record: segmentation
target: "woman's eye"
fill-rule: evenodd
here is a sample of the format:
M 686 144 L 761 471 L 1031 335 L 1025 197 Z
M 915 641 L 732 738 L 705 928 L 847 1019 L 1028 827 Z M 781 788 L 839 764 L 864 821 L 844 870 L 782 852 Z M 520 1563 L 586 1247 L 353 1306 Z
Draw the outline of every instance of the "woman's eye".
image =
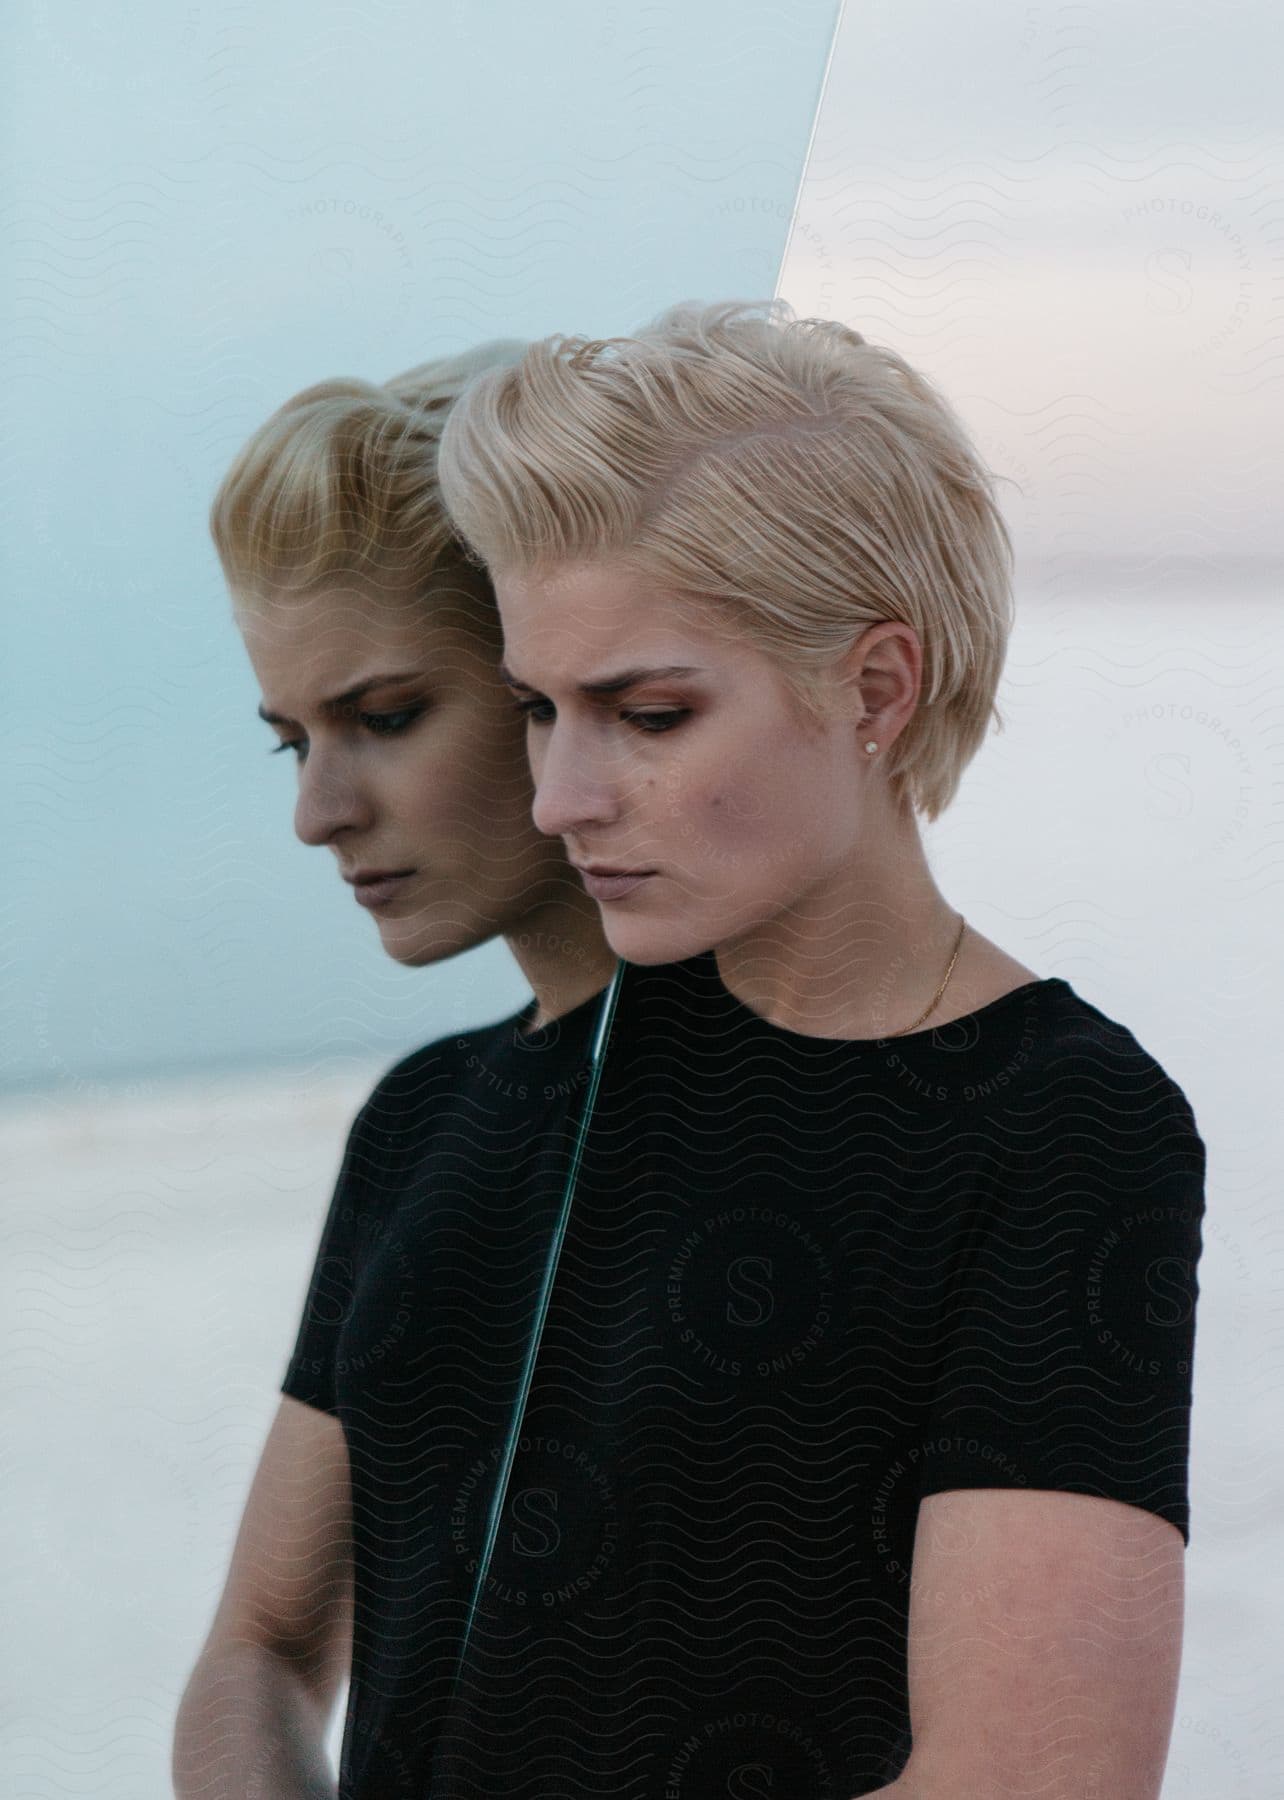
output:
M 538 699 L 526 699 L 516 698 L 514 702 L 514 708 L 518 715 L 536 723 L 546 723 L 551 722 L 549 718 L 536 716 L 541 709 L 547 709 L 551 712 L 551 703 L 547 701 Z
M 384 714 L 357 714 L 361 723 L 376 736 L 394 735 L 407 729 L 424 711 L 421 705 Z M 271 749 L 270 754 L 277 754 L 287 751 L 294 751 L 299 762 L 305 760 L 307 744 L 305 739 L 282 741 Z
M 406 729 L 420 714 L 423 709 L 419 707 L 412 707 L 380 715 L 374 714 L 361 714 L 361 722 L 377 735 L 392 735 Z
M 639 712 L 621 715 L 640 727 L 644 732 L 655 733 L 671 730 L 688 716 L 688 709 L 671 709 L 666 711 Z
M 644 733 L 655 734 L 673 729 L 689 715 L 689 709 L 669 709 L 646 712 L 636 711 L 622 713 L 621 718 L 638 726 Z M 552 723 L 552 702 L 540 699 L 518 699 L 514 704 L 518 713 L 534 723 L 541 724 Z

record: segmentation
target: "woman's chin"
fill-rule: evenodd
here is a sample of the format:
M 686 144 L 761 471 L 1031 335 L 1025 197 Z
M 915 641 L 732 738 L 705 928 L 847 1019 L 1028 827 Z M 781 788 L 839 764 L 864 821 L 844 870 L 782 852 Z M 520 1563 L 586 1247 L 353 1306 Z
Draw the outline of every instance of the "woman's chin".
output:
M 452 958 L 489 941 L 498 931 L 463 927 L 458 920 L 444 921 L 437 925 L 424 921 L 390 920 L 379 925 L 381 946 L 387 955 L 404 967 L 428 967 Z
M 613 907 L 607 905 L 602 908 L 603 927 L 611 952 L 627 962 L 643 966 L 652 966 L 683 961 L 710 948 L 717 940 L 715 927 L 706 927 L 705 932 L 693 928 L 689 922 L 612 918 Z

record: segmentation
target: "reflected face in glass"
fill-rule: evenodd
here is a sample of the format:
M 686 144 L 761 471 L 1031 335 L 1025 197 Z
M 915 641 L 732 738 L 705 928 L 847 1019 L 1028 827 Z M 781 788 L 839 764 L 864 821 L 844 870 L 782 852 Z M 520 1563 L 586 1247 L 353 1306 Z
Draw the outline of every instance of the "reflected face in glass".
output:
M 340 587 L 313 595 L 238 602 L 237 619 L 280 753 L 296 770 L 295 832 L 302 842 L 333 853 L 337 878 L 397 873 L 385 891 L 350 887 L 354 898 L 365 892 L 385 950 L 404 965 L 423 965 L 451 957 L 511 927 L 540 900 L 565 894 L 570 876 L 560 849 L 537 832 L 530 817 L 532 790 L 521 721 L 497 673 L 499 639 L 460 621 L 479 602 L 443 587 L 429 596 Z
M 623 872 L 620 879 L 585 880 L 601 908 L 606 937 L 617 955 L 643 964 L 682 959 L 788 917 L 850 859 L 858 843 L 869 784 L 859 766 L 859 712 L 822 724 L 805 715 L 772 659 L 718 626 L 716 613 L 680 603 L 619 561 L 569 563 L 546 575 L 497 574 L 496 589 L 504 630 L 504 674 L 528 717 L 528 746 L 536 788 L 534 818 L 541 831 L 561 837 L 572 863 Z

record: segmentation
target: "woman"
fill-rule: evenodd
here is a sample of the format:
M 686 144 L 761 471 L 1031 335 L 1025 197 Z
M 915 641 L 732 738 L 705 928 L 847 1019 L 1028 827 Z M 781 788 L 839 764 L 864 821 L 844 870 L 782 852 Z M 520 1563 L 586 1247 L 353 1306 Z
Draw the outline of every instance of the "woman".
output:
M 1134 1036 L 1056 977 L 1042 978 L 966 922 L 934 883 L 916 821 L 941 815 L 990 724 L 1011 621 L 1010 548 L 987 475 L 951 408 L 903 359 L 834 323 L 795 320 L 785 305 L 678 306 L 631 340 L 549 339 L 473 383 L 448 421 L 439 462 L 446 506 L 500 602 L 506 679 L 528 720 L 537 825 L 563 842 L 628 966 L 511 1482 L 515 1500 L 434 1793 L 853 1796 L 1158 1795 L 1177 1683 L 1204 1148 L 1184 1094 Z M 597 1483 L 561 1475 L 548 1443 L 570 1445 Z M 557 1579 L 533 1578 L 543 1544 Z
M 394 960 L 426 967 L 502 935 L 535 992 L 529 1007 L 483 1033 L 454 1032 L 403 1060 L 380 1081 L 351 1128 L 293 1357 L 249 1498 L 222 1602 L 181 1706 L 173 1758 L 177 1794 L 285 1796 L 334 1792 L 324 1753 L 327 1718 L 353 1652 L 340 1792 L 413 1793 L 418 1721 L 381 1723 L 381 1682 L 420 1599 L 379 1591 L 384 1481 L 406 1484 L 406 1465 L 384 1468 L 381 1420 L 361 1414 L 360 1384 L 406 1336 L 423 1272 L 402 1246 L 423 1198 L 414 1160 L 440 1135 L 450 1144 L 452 1109 L 462 1109 L 466 1129 L 483 1129 L 495 1100 L 488 1065 L 507 1054 L 519 1060 L 530 1091 L 520 1119 L 508 1122 L 502 1150 L 515 1169 L 573 1102 L 549 1073 L 563 1023 L 591 1015 L 614 965 L 593 902 L 530 817 L 531 790 L 522 728 L 496 672 L 500 631 L 488 579 L 461 559 L 436 491 L 436 448 L 446 412 L 473 371 L 513 360 L 522 346 L 501 342 L 425 365 L 386 385 L 327 381 L 290 399 L 251 438 L 219 487 L 211 526 L 269 723 L 299 768 L 295 828 L 304 843 L 329 848 Z M 370 1270 L 392 1266 L 394 1287 L 372 1288 Z M 448 1173 L 438 1181 L 443 1207 L 451 1195 Z M 351 1647 L 354 1590 L 359 1638 Z

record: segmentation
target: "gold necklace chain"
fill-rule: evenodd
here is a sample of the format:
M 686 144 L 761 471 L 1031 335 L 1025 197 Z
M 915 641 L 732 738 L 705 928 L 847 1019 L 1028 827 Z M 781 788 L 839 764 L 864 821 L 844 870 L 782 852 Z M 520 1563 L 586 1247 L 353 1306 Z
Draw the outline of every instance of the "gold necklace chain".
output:
M 960 914 L 960 924 L 952 955 L 943 980 L 929 1005 L 914 1023 L 898 1031 L 885 1034 L 890 1037 L 905 1035 L 917 1029 L 935 1008 L 939 1002 L 952 973 L 960 948 L 966 923 L 965 919 Z

